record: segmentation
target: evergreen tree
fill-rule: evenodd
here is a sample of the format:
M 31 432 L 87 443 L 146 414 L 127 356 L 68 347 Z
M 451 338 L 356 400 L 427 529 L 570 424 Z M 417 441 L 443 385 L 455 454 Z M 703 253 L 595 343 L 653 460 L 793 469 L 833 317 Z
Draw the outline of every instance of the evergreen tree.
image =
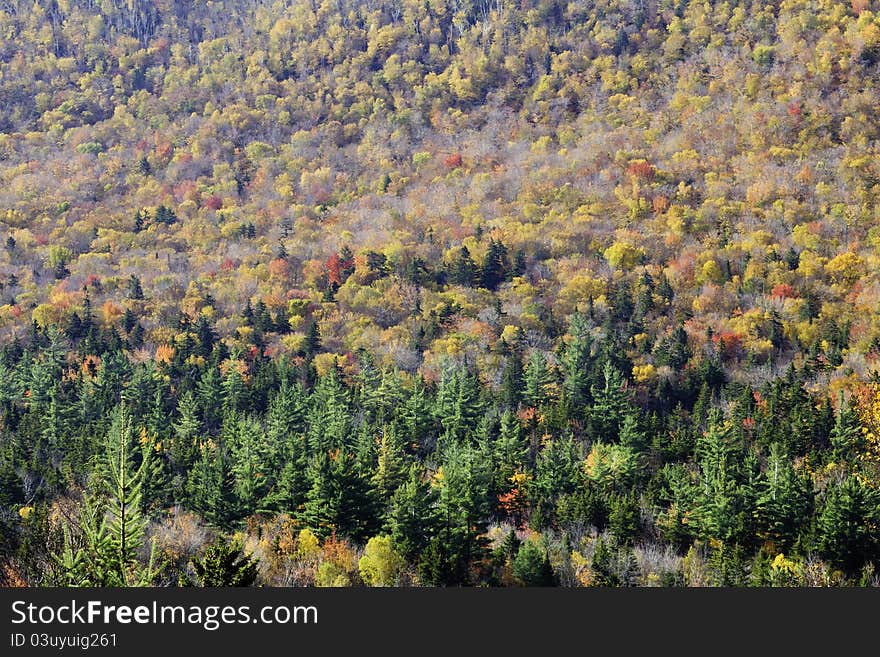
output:
M 247 515 L 261 509 L 262 500 L 272 483 L 273 474 L 267 466 L 265 435 L 259 423 L 249 416 L 230 416 L 229 443 L 231 445 L 232 471 L 234 475 L 234 490 L 241 510 Z
M 313 319 L 309 324 L 307 329 L 306 338 L 303 349 L 306 357 L 311 358 L 320 351 L 322 345 L 318 322 Z
M 370 536 L 375 534 L 379 524 L 376 506 L 375 493 L 369 482 L 357 471 L 354 455 L 341 450 L 334 450 L 332 454 L 323 451 L 314 457 L 309 467 L 309 478 L 312 483 L 302 513 L 302 520 L 316 535 L 325 537 L 334 532 L 358 542 L 364 541 Z
M 238 520 L 239 512 L 235 491 L 235 480 L 228 446 L 222 440 L 214 445 L 207 444 L 201 448 L 201 457 L 190 471 L 186 486 L 188 503 L 188 507 L 198 512 L 212 525 L 222 528 L 229 528 Z
M 502 414 L 499 436 L 492 446 L 493 452 L 493 467 L 495 474 L 495 481 L 494 490 L 499 491 L 507 489 L 512 475 L 516 472 L 525 470 L 529 452 L 529 446 L 521 425 L 515 414 L 510 411 L 506 411 Z
M 580 315 L 574 315 L 569 331 L 573 337 L 565 350 L 562 361 L 563 381 L 563 389 L 566 401 L 570 406 L 573 414 L 577 417 L 583 417 L 587 407 L 592 400 L 590 392 L 591 386 L 591 372 L 593 364 L 593 357 L 591 352 L 593 340 L 589 333 L 587 319 Z
M 206 432 L 211 435 L 216 435 L 219 431 L 222 422 L 224 401 L 223 386 L 223 380 L 217 367 L 211 366 L 204 370 L 197 386 L 196 393 L 200 413 L 203 420 Z
M 373 479 L 373 483 L 384 506 L 389 503 L 392 495 L 404 481 L 408 470 L 404 449 L 405 441 L 394 424 L 383 427 L 378 449 L 378 456 Z
M 835 566 L 841 568 L 849 575 L 855 575 L 867 562 L 880 563 L 880 495 L 876 490 L 865 485 L 857 475 L 849 474 L 839 481 L 833 482 L 825 492 L 824 501 L 818 520 L 818 546 L 820 554 Z
M 495 290 L 506 278 L 510 269 L 507 249 L 500 240 L 491 239 L 482 266 L 480 270 L 482 286 L 490 290 Z
M 858 417 L 854 410 L 845 400 L 841 390 L 838 397 L 838 405 L 834 423 L 830 436 L 831 448 L 832 446 L 831 457 L 835 462 L 843 462 L 854 463 L 857 456 L 863 450 L 864 441 Z
M 524 376 L 521 351 L 518 339 L 517 341 L 511 348 L 502 375 L 500 395 L 500 399 L 507 408 L 516 410 L 519 406 L 523 398 Z
M 215 541 L 207 548 L 203 556 L 192 560 L 191 565 L 195 574 L 197 587 L 248 587 L 255 584 L 258 574 L 258 560 L 251 555 L 244 552 L 242 545 L 238 542 L 230 542 L 223 535 L 219 535 Z
M 387 517 L 387 524 L 396 550 L 410 562 L 418 560 L 433 538 L 437 530 L 437 495 L 435 490 L 424 481 L 419 467 L 411 463 L 407 478 L 393 494 Z
M 198 415 L 198 409 L 195 396 L 191 390 L 187 390 L 179 397 L 177 405 L 177 413 L 178 419 L 173 425 L 173 435 L 170 453 L 173 469 L 180 477 L 191 468 L 198 455 L 201 424 Z
M 539 586 L 546 587 L 555 585 L 555 576 L 549 560 L 549 555 L 531 540 L 527 540 L 520 545 L 512 564 L 512 572 L 515 578 L 524 586 Z
M 448 280 L 453 284 L 472 287 L 477 283 L 479 272 L 478 268 L 466 246 L 462 246 L 459 251 L 459 255 L 450 266 L 448 272 Z
M 724 424 L 719 412 L 713 412 L 707 432 L 698 440 L 696 451 L 700 467 L 700 494 L 697 502 L 696 515 L 702 536 L 707 540 L 712 539 L 726 543 L 734 542 L 739 538 L 738 520 L 745 498 L 738 492 L 738 474 L 737 459 L 741 457 L 737 452 L 731 438 L 729 426 Z
M 526 404 L 532 407 L 542 407 L 550 401 L 550 390 L 553 380 L 547 365 L 547 360 L 542 352 L 535 350 L 531 354 L 526 365 L 523 377 L 523 397 Z
M 596 440 L 607 442 L 615 442 L 619 439 L 620 430 L 627 414 L 631 409 L 625 387 L 625 381 L 620 371 L 615 368 L 610 361 L 606 361 L 603 368 L 604 385 L 600 388 L 593 386 L 591 392 L 594 401 L 589 413 L 591 436 Z
M 114 411 L 113 424 L 105 442 L 104 451 L 96 467 L 91 489 L 87 492 L 80 516 L 81 546 L 76 546 L 71 527 L 65 528 L 65 544 L 59 560 L 66 586 L 150 586 L 158 571 L 154 563 L 154 549 L 150 550 L 148 563 L 142 564 L 137 556 L 144 543 L 148 521 L 142 510 L 143 505 L 142 488 L 151 471 L 152 443 L 138 445 L 132 433 L 130 418 L 121 406 Z
M 806 529 L 813 507 L 813 485 L 807 473 L 795 471 L 790 460 L 779 444 L 772 444 L 766 469 L 759 484 L 759 490 L 755 511 L 757 526 L 764 536 L 771 540 L 780 551 L 787 552 L 795 546 L 799 537 Z

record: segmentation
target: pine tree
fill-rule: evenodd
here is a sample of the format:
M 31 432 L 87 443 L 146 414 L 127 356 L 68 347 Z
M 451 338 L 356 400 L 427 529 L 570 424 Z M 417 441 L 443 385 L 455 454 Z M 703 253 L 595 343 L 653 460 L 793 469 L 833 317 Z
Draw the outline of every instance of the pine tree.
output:
M 625 386 L 625 381 L 620 371 L 615 368 L 610 361 L 606 361 L 603 368 L 604 385 L 600 388 L 593 386 L 591 392 L 594 401 L 589 411 L 590 426 L 591 436 L 596 440 L 607 442 L 616 442 L 619 438 L 620 430 L 626 416 L 630 412 L 631 408 Z
M 463 286 L 472 287 L 477 283 L 479 272 L 478 268 L 466 246 L 462 246 L 459 251 L 459 255 L 453 262 L 449 268 L 448 273 L 449 281 L 454 284 Z
M 235 541 L 230 542 L 223 535 L 219 535 L 215 541 L 207 548 L 203 556 L 192 560 L 191 565 L 195 574 L 197 587 L 250 587 L 256 582 L 258 575 L 258 560 L 251 555 L 245 553 L 241 544 Z
M 524 379 L 524 374 L 522 361 L 522 357 L 519 340 L 511 347 L 502 376 L 500 395 L 500 399 L 507 408 L 515 410 L 519 407 L 523 397 Z
M 223 410 L 224 416 L 245 410 L 247 403 L 247 390 L 242 376 L 235 367 L 231 367 L 224 378 L 222 383 L 223 397 Z
M 223 388 L 223 380 L 217 367 L 211 366 L 206 368 L 202 374 L 196 389 L 199 410 L 204 423 L 206 432 L 211 435 L 217 435 L 222 422 L 224 401 Z
M 512 573 L 522 586 L 537 586 L 546 587 L 555 585 L 555 578 L 547 551 L 542 549 L 531 540 L 526 540 L 519 547 L 512 564 Z
M 246 515 L 261 509 L 261 503 L 268 489 L 272 485 L 271 472 L 266 466 L 266 452 L 265 435 L 259 423 L 251 417 L 238 416 L 230 419 L 229 442 L 231 447 L 232 469 L 234 476 L 234 489 L 240 508 Z
M 372 479 L 383 506 L 389 503 L 392 495 L 403 482 L 407 474 L 408 468 L 404 452 L 405 442 L 396 425 L 392 424 L 384 426 L 379 443 L 376 467 Z
M 238 520 L 239 514 L 238 504 L 235 494 L 235 480 L 228 446 L 222 440 L 215 444 L 207 444 L 201 448 L 201 456 L 189 473 L 186 486 L 188 506 L 201 514 L 210 523 L 219 528 L 229 528 Z
M 494 490 L 499 491 L 508 489 L 511 477 L 516 471 L 525 471 L 529 453 L 529 446 L 521 425 L 515 414 L 510 411 L 506 411 L 502 414 L 499 436 L 492 446 L 493 456 L 493 468 L 495 475 Z
M 737 476 L 736 453 L 731 439 L 729 426 L 723 425 L 719 412 L 714 412 L 709 422 L 709 428 L 697 442 L 697 452 L 700 468 L 700 494 L 697 504 L 696 515 L 703 538 L 732 543 L 736 538 L 736 523 L 741 499 L 737 491 Z
M 129 279 L 128 286 L 128 297 L 133 300 L 143 300 L 144 296 L 141 282 L 138 276 L 132 274 Z
M 759 483 L 755 512 L 758 530 L 781 551 L 786 553 L 795 546 L 800 535 L 804 532 L 812 512 L 813 500 L 813 485 L 807 473 L 795 471 L 789 458 L 778 443 L 774 443 L 771 448 L 767 466 Z
M 318 322 L 313 319 L 308 326 L 305 343 L 303 348 L 304 354 L 307 358 L 312 358 L 320 351 L 322 345 Z
M 216 339 L 215 335 L 209 321 L 204 315 L 201 314 L 195 325 L 195 331 L 198 343 L 197 354 L 207 359 L 211 356 Z
M 821 555 L 835 566 L 841 568 L 849 575 L 855 575 L 867 562 L 880 563 L 880 494 L 874 489 L 867 486 L 855 475 L 849 475 L 837 482 L 833 482 L 826 491 L 823 505 L 817 521 L 818 535 L 817 544 Z
M 584 417 L 587 406 L 592 402 L 591 394 L 591 374 L 593 359 L 591 352 L 593 340 L 589 333 L 588 322 L 582 315 L 574 315 L 569 331 L 572 337 L 565 350 L 562 361 L 563 387 L 566 402 L 570 407 L 573 414 L 577 417 Z
M 499 240 L 491 239 L 482 266 L 480 270 L 482 286 L 490 290 L 496 290 L 499 285 L 505 280 L 510 269 L 507 249 L 503 243 Z
M 480 386 L 476 375 L 461 367 L 450 366 L 444 368 L 438 389 L 434 413 L 444 431 L 444 439 L 453 440 L 459 440 L 470 436 L 477 424 L 477 419 L 483 407 L 480 397 Z
M 523 395 L 524 401 L 528 406 L 539 408 L 550 402 L 550 387 L 553 382 L 553 378 L 548 368 L 546 358 L 542 352 L 535 350 L 531 354 L 526 365 L 523 377 Z
M 843 462 L 854 463 L 856 457 L 863 450 L 864 442 L 859 420 L 855 410 L 845 401 L 842 390 L 838 397 L 838 405 L 833 428 L 830 435 L 830 440 L 832 448 L 831 457 L 836 462 Z
M 437 530 L 437 492 L 424 481 L 419 466 L 411 464 L 407 478 L 393 495 L 387 517 L 387 524 L 396 550 L 409 561 L 416 561 L 431 542 Z
M 79 518 L 80 547 L 74 547 L 73 528 L 65 528 L 65 543 L 59 559 L 64 585 L 72 586 L 149 586 L 159 572 L 154 562 L 156 544 L 152 544 L 147 565 L 141 563 L 137 555 L 144 543 L 148 521 L 142 510 L 143 503 L 142 490 L 146 478 L 150 476 L 152 443 L 138 445 L 132 434 L 130 418 L 124 408 L 118 407 L 114 412 L 113 423 L 104 445 L 104 450 L 95 470 L 91 488 L 86 495 Z
M 201 423 L 198 416 L 197 405 L 195 396 L 191 390 L 187 390 L 178 398 L 177 411 L 178 419 L 173 425 L 173 435 L 170 454 L 174 471 L 181 476 L 190 469 L 198 455 L 199 441 L 201 430 Z
M 375 534 L 379 526 L 375 492 L 369 481 L 357 471 L 354 455 L 345 451 L 335 449 L 332 453 L 322 452 L 314 457 L 309 467 L 309 478 L 312 483 L 301 516 L 304 523 L 318 536 L 325 537 L 334 532 L 360 542 Z

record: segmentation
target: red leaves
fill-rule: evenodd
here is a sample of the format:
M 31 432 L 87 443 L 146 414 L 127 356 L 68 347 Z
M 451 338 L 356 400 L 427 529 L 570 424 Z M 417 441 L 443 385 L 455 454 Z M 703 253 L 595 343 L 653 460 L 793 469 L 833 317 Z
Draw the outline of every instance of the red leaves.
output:
M 785 283 L 781 283 L 774 286 L 771 291 L 771 296 L 782 299 L 791 298 L 796 298 L 799 296 L 796 290 L 790 285 Z
M 444 160 L 444 166 L 449 169 L 454 169 L 462 166 L 463 159 L 461 153 L 454 153 L 447 156 Z
M 656 173 L 656 168 L 645 160 L 635 160 L 630 162 L 626 171 L 628 175 L 648 181 L 653 180 Z
M 725 331 L 726 332 L 717 333 L 712 336 L 712 341 L 719 350 L 724 360 L 729 360 L 735 358 L 741 353 L 742 347 L 742 338 L 738 333 Z
M 353 258 L 343 259 L 338 253 L 334 253 L 325 263 L 325 269 L 327 274 L 328 282 L 337 286 L 342 285 L 352 272 L 354 265 Z
M 215 211 L 220 209 L 223 205 L 223 199 L 217 195 L 213 195 L 208 197 L 205 201 L 205 206 Z

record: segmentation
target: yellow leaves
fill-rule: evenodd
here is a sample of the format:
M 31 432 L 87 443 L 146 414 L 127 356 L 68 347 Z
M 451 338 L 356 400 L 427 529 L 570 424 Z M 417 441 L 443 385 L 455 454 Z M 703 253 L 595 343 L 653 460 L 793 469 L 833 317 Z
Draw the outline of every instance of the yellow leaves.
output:
M 864 259 L 855 253 L 849 252 L 843 252 L 825 264 L 825 270 L 835 282 L 851 285 L 866 273 L 866 265 Z
M 18 512 L 19 515 L 22 520 L 26 520 L 33 514 L 34 510 L 33 506 L 28 505 L 20 508 Z
M 875 467 L 880 467 L 880 384 L 872 383 L 863 388 L 858 396 L 856 410 L 859 416 L 861 426 L 866 445 L 865 453 L 860 457 L 864 460 L 873 463 Z
M 595 278 L 586 274 L 576 274 L 570 278 L 562 289 L 559 294 L 559 299 L 562 303 L 573 306 L 579 302 L 585 302 L 592 297 L 594 300 L 605 293 L 605 282 L 599 278 Z
M 32 312 L 32 319 L 39 327 L 44 329 L 52 325 L 57 325 L 60 321 L 62 315 L 59 307 L 52 304 L 46 303 L 41 303 Z
M 812 223 L 810 224 L 802 224 L 795 226 L 792 232 L 792 240 L 795 245 L 805 249 L 815 250 L 819 247 L 820 241 L 820 237 L 818 233 L 818 226 Z
M 400 578 L 406 566 L 406 562 L 394 549 L 390 536 L 376 536 L 369 539 L 364 550 L 364 554 L 358 562 L 358 570 L 365 584 L 369 586 L 393 586 L 399 583 Z
M 715 259 L 708 260 L 702 265 L 698 282 L 722 283 L 724 279 L 724 275 Z
M 591 567 L 591 560 L 583 555 L 580 551 L 574 550 L 570 556 L 576 579 L 581 586 L 588 587 L 592 586 L 595 580 L 594 574 Z
M 321 548 L 319 540 L 315 534 L 309 528 L 304 528 L 298 533 L 296 544 L 296 553 L 299 558 L 305 561 L 316 561 L 319 557 L 321 553 Z
M 319 376 L 324 376 L 336 367 L 338 358 L 345 358 L 333 353 L 322 353 L 314 356 L 313 364 Z
M 513 344 L 518 341 L 519 335 L 519 330 L 518 326 L 507 324 L 502 331 L 500 338 L 504 341 L 509 344 Z
M 297 332 L 286 335 L 281 338 L 281 343 L 285 349 L 292 353 L 297 353 L 304 348 L 307 336 L 302 333 Z M 302 318 L 296 318 L 300 320 L 299 323 L 302 323 Z
M 657 375 L 656 367 L 652 364 L 647 364 L 643 365 L 634 365 L 632 372 L 634 380 L 638 383 L 646 383 L 655 379 Z
M 516 471 L 508 478 L 513 487 L 520 489 L 525 488 L 531 482 L 532 478 L 530 474 L 522 472 Z
M 627 242 L 617 241 L 605 250 L 603 255 L 613 269 L 620 270 L 628 270 L 634 268 L 645 257 L 645 251 L 641 247 L 637 247 Z
M 782 574 L 794 576 L 798 575 L 800 571 L 800 568 L 798 563 L 785 557 L 784 553 L 779 553 L 773 560 L 770 566 L 772 570 Z

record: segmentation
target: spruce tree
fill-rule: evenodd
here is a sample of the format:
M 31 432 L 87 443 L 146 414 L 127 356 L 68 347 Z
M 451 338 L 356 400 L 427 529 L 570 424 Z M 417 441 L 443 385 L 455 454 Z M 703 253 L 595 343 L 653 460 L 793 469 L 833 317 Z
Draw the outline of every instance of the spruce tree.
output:
M 200 587 L 250 587 L 256 582 L 258 575 L 258 560 L 251 555 L 245 553 L 240 542 L 227 540 L 223 535 L 219 535 L 215 541 L 208 547 L 202 557 L 193 559 L 191 563 L 196 579 L 195 584 Z

